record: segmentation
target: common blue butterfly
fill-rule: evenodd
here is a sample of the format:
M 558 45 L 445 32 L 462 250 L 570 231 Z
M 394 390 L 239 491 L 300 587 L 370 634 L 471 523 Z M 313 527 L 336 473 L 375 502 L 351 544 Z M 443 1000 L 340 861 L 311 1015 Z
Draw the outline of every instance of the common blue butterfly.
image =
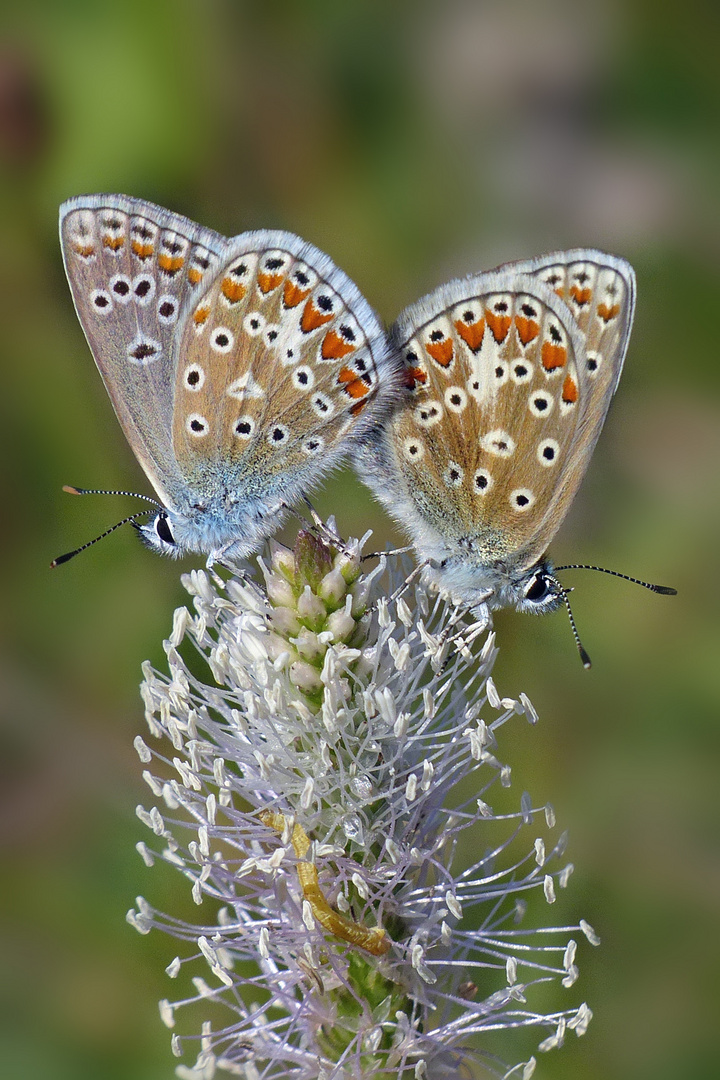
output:
M 163 504 L 139 533 L 150 547 L 174 557 L 190 551 L 235 558 L 250 554 L 279 525 L 288 504 L 302 494 L 338 462 L 349 446 L 378 422 L 397 389 L 398 380 L 379 321 L 354 284 L 327 256 L 296 236 L 280 231 L 249 232 L 229 239 L 149 202 L 120 195 L 91 195 L 69 199 L 60 209 L 60 236 L 65 267 L 80 321 L 125 435 Z
M 622 370 L 635 308 L 635 274 L 625 260 L 593 250 L 579 249 L 501 266 L 497 270 L 447 283 L 406 309 L 388 333 L 393 350 L 404 366 L 404 395 L 388 421 L 370 434 L 356 456 L 360 473 L 382 503 L 410 534 L 428 578 L 456 600 L 468 605 L 511 606 L 530 612 L 549 612 L 568 600 L 545 553 L 564 518 L 588 466 Z M 675 592 L 656 585 L 654 591 Z

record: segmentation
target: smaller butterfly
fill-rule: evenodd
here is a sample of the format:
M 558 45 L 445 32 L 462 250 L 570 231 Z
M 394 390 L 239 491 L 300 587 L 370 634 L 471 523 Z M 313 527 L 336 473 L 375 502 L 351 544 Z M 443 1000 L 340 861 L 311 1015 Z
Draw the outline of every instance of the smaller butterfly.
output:
M 80 321 L 124 433 L 160 499 L 151 521 L 138 527 L 142 539 L 158 552 L 176 556 L 195 550 L 214 558 L 247 556 L 278 527 L 288 505 L 337 464 L 347 449 L 381 416 L 398 386 L 398 367 L 392 365 L 382 327 L 355 285 L 322 252 L 292 234 L 276 231 L 249 232 L 229 239 L 151 203 L 120 195 L 92 195 L 70 199 L 60 208 L 60 234 L 64 263 Z M 55 560 L 63 563 L 77 551 Z
M 496 608 L 509 605 L 526 612 L 550 612 L 565 602 L 572 621 L 566 591 L 555 576 L 545 552 L 565 516 L 583 478 L 621 374 L 634 314 L 635 274 L 626 260 L 583 248 L 505 265 L 494 271 L 449 282 L 405 310 L 390 331 L 390 343 L 405 367 L 405 393 L 385 426 L 372 432 L 357 455 L 359 473 L 411 537 L 429 578 L 455 600 L 473 607 L 483 604 Z M 584 663 L 590 663 L 575 633 Z M 647 586 L 659 592 L 675 592 L 660 586 Z

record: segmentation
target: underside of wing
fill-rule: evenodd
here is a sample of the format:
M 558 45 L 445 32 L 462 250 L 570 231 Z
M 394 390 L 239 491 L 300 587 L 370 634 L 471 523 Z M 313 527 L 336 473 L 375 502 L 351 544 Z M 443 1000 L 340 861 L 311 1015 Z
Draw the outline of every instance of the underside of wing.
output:
M 584 372 L 593 387 L 593 402 L 603 402 L 605 412 L 619 382 L 628 345 L 635 310 L 636 282 L 634 271 L 626 260 L 592 249 L 577 249 L 565 252 L 559 252 L 505 266 L 502 271 L 535 276 L 548 285 L 567 305 L 583 338 L 586 354 Z
M 392 332 L 406 366 L 409 399 L 393 418 L 389 433 L 390 445 L 407 491 L 423 522 L 449 543 L 469 543 L 485 562 L 500 561 L 520 551 L 533 551 L 546 546 L 559 499 L 570 498 L 580 480 L 573 475 L 570 493 L 571 455 L 583 414 L 579 371 L 582 343 L 565 309 L 550 288 L 526 276 L 500 273 L 451 283 L 405 312 Z
M 114 407 L 130 445 L 162 500 L 171 508 L 181 503 L 182 480 L 173 455 L 171 436 L 174 371 L 174 340 L 185 309 L 216 268 L 228 243 L 222 236 L 150 203 L 118 194 L 75 197 L 62 205 L 60 212 L 60 233 L 64 261 L 78 316 Z
M 384 335 L 374 314 L 351 281 L 323 254 L 290 233 L 262 232 L 237 237 L 215 280 L 189 311 L 179 353 L 173 426 L 174 451 L 184 476 L 201 490 L 216 493 L 239 491 L 243 497 L 264 499 L 276 494 L 288 499 L 331 466 L 388 401 L 393 387 Z

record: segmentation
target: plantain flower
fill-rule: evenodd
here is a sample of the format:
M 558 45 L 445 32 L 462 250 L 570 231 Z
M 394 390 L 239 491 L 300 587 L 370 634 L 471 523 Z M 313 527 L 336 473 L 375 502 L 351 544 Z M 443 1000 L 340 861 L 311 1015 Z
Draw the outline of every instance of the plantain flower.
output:
M 199 1017 L 200 1033 L 173 1036 L 174 1053 L 195 1058 L 176 1070 L 182 1080 L 208 1080 L 222 1072 L 252 1080 L 351 1080 L 391 1077 L 413 1080 L 484 1076 L 531 1077 L 536 1059 L 508 1065 L 489 1050 L 488 1033 L 503 1033 L 511 1061 L 514 1028 L 538 1027 L 541 1052 L 561 1045 L 568 1030 L 583 1035 L 592 1013 L 584 1003 L 547 1014 L 534 1005 L 540 984 L 554 981 L 569 989 L 577 979 L 576 938 L 598 942 L 588 924 L 551 928 L 534 918 L 567 882 L 573 867 L 563 862 L 564 836 L 556 837 L 553 810 L 512 794 L 509 765 L 519 717 L 538 719 L 527 696 L 501 697 L 490 675 L 497 652 L 490 625 L 467 618 L 420 582 L 410 584 L 382 558 L 364 574 L 361 541 L 342 543 L 323 530 L 300 532 L 293 551 L 273 543 L 256 580 L 238 568 L 226 580 L 201 570 L 182 578 L 193 607 L 177 609 L 166 648 L 167 674 L 145 665 L 142 690 L 151 738 L 135 740 L 153 802 L 137 812 L 154 836 L 137 847 L 150 867 L 158 857 L 177 869 L 199 910 L 194 923 L 158 911 L 141 897 L 127 918 L 140 931 L 163 930 L 182 944 L 167 974 L 183 979 L 190 992 L 160 1003 L 163 1020 L 173 1029 L 180 1009 Z

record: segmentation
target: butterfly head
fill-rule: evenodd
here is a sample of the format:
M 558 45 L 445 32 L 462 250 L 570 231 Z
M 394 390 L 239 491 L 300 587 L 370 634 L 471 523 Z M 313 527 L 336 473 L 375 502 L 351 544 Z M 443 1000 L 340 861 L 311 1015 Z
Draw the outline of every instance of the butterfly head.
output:
M 542 559 L 519 577 L 509 579 L 498 587 L 498 606 L 513 606 L 522 613 L 545 614 L 557 610 L 565 601 L 566 592 L 552 573 L 550 565 L 546 559 Z

